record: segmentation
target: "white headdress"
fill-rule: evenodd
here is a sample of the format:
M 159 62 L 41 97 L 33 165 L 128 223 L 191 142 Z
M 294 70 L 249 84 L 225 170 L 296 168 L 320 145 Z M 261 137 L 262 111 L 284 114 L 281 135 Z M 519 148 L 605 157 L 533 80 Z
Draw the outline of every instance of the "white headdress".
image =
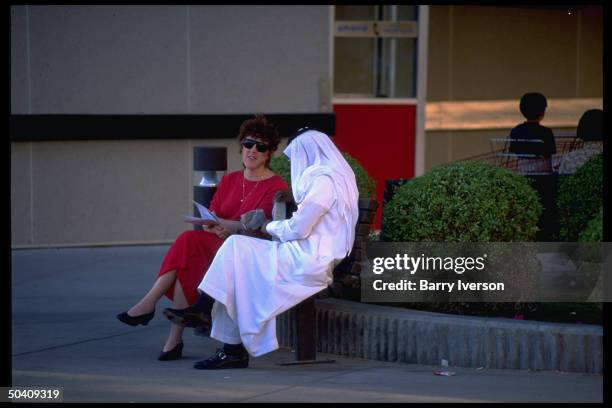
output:
M 358 207 L 358 200 L 359 196 L 355 176 L 353 171 L 341 153 L 326 134 L 313 130 L 308 130 L 294 139 L 284 151 L 291 161 L 291 177 L 292 189 L 295 201 L 299 204 L 304 198 L 314 178 L 319 175 L 324 174 L 330 176 L 334 182 L 337 194 L 337 203 L 339 212 L 346 222 L 347 229 L 347 254 L 351 251 L 355 236 L 355 228 L 359 214 Z

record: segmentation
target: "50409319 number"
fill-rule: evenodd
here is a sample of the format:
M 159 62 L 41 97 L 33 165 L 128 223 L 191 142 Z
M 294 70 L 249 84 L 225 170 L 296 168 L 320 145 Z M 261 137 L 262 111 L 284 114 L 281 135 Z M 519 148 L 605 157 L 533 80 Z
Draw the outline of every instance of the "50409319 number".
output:
M 4 402 L 11 401 L 36 401 L 61 402 L 63 399 L 63 389 L 60 387 L 2 387 L 2 399 Z

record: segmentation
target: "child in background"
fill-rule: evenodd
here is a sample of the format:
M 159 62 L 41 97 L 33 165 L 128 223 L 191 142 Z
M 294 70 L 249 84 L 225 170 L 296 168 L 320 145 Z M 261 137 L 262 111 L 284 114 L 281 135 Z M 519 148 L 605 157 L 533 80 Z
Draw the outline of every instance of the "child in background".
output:
M 518 169 L 523 173 L 552 173 L 551 156 L 556 153 L 556 147 L 553 133 L 550 128 L 540 125 L 540 123 L 544 117 L 547 105 L 546 97 L 540 93 L 527 93 L 522 96 L 519 107 L 521 112 L 526 119 L 526 121 L 518 125 L 511 130 L 509 152 L 519 155 L 518 162 Z

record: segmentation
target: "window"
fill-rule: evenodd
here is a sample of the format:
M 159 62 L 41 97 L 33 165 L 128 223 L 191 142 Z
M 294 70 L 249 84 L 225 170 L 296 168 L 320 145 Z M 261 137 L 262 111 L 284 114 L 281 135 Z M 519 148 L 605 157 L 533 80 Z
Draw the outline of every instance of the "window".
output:
M 335 7 L 334 48 L 334 95 L 338 97 L 374 97 L 411 98 L 416 96 L 416 86 L 417 18 L 418 6 L 392 5 L 362 6 L 345 5 Z

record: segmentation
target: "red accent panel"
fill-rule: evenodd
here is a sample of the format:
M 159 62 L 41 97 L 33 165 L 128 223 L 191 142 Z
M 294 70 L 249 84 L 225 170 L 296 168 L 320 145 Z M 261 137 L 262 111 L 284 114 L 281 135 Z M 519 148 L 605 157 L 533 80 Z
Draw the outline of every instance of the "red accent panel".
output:
M 382 216 L 382 206 L 385 180 L 402 178 L 407 179 L 414 177 L 416 117 L 416 105 L 388 105 L 342 104 L 333 106 L 336 117 L 336 130 L 334 142 L 341 151 L 346 152 L 359 161 L 377 182 L 376 197 L 380 204 L 374 222 L 374 229 L 380 229 Z

